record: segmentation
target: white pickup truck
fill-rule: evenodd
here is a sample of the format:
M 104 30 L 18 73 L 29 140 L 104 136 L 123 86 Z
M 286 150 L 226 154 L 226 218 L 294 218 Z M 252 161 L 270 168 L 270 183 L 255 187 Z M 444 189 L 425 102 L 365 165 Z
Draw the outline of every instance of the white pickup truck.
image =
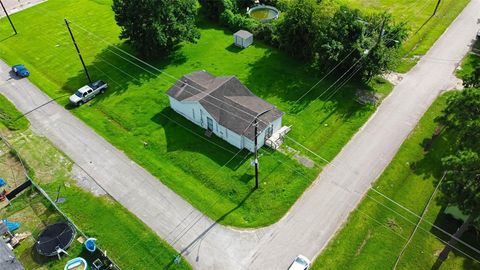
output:
M 70 96 L 69 100 L 71 104 L 75 106 L 79 106 L 94 98 L 94 97 L 100 93 L 104 93 L 108 86 L 106 82 L 99 80 L 95 82 L 84 86 L 77 90 L 74 94 Z

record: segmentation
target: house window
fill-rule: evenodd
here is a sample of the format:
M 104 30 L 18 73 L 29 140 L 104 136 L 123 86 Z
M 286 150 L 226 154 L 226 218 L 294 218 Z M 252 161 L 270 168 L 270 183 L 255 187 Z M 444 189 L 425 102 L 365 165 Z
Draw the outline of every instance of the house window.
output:
M 192 114 L 194 121 L 195 119 L 195 111 L 192 107 Z
M 227 140 L 228 138 L 228 129 L 225 129 L 225 133 Z

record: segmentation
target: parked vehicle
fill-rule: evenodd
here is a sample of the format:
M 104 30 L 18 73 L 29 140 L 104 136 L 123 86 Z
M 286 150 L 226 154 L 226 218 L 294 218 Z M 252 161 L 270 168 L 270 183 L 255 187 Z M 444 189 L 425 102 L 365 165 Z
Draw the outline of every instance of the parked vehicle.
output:
M 309 269 L 311 265 L 311 261 L 306 257 L 302 255 L 298 255 L 292 263 L 288 269 L 289 270 L 305 270 Z
M 84 86 L 77 90 L 74 94 L 70 96 L 69 100 L 72 105 L 79 106 L 94 98 L 97 95 L 104 92 L 107 88 L 108 87 L 107 83 L 101 80 L 99 80 L 95 82 Z
M 28 77 L 30 74 L 27 68 L 22 64 L 18 64 L 13 66 L 12 65 L 12 70 L 17 76 L 22 77 Z

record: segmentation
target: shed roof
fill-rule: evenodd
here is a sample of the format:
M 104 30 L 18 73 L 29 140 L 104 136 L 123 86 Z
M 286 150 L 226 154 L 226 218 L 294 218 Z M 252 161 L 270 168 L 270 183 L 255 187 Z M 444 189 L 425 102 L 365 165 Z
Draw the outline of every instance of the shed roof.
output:
M 244 39 L 248 38 L 252 36 L 253 36 L 253 34 L 247 31 L 243 30 L 240 30 L 233 34 L 237 36 L 238 36 Z
M 265 129 L 267 125 L 281 117 L 284 113 L 271 104 L 256 96 L 234 76 L 226 76 L 216 77 L 205 71 L 198 71 L 185 75 L 179 80 L 167 91 L 167 95 L 179 101 L 190 102 L 199 102 L 215 120 L 219 124 L 236 133 L 245 136 L 254 141 L 254 130 L 253 123 L 255 116 L 267 111 L 258 118 L 258 128 L 259 132 Z

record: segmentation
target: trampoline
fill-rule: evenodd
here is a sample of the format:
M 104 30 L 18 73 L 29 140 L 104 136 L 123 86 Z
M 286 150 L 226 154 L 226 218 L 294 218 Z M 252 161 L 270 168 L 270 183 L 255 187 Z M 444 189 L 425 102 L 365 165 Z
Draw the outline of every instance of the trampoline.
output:
M 53 256 L 60 256 L 60 253 L 64 253 L 67 254 L 65 250 L 69 248 L 73 241 L 76 235 L 76 229 L 71 223 L 67 222 L 62 222 L 47 226 L 40 234 L 37 240 L 36 247 L 37 252 L 42 255 L 50 257 Z

